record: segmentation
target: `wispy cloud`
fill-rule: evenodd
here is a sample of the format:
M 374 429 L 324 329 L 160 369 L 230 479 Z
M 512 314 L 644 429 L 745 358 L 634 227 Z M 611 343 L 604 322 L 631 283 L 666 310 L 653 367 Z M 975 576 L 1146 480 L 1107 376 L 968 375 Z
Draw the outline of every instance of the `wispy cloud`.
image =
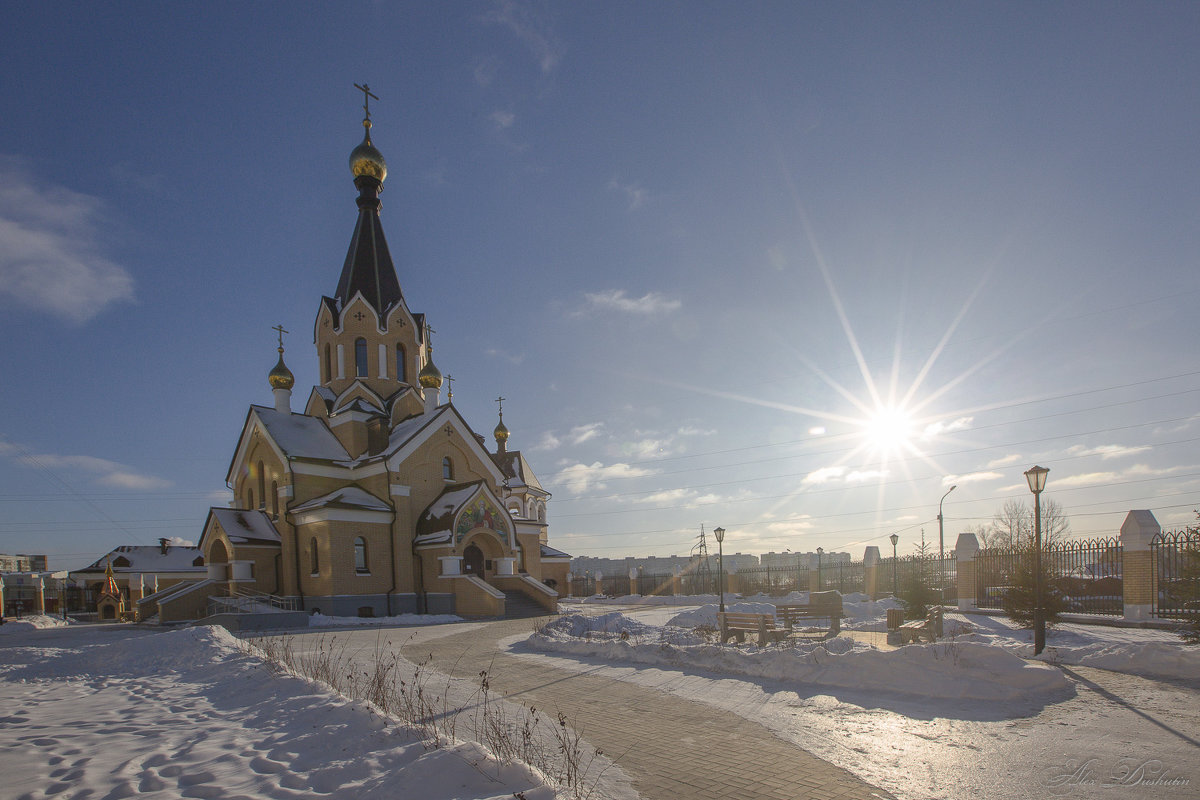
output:
M 1117 472 L 1092 472 L 1090 473 L 1084 473 L 1063 477 L 1056 477 L 1053 482 L 1053 488 L 1082 486 L 1113 482 L 1121 477 Z
M 677 435 L 685 437 L 706 436 L 713 436 L 718 432 L 714 429 L 703 429 L 689 425 L 683 425 L 677 431 Z
M 500 0 L 485 18 L 489 22 L 505 27 L 513 33 L 531 53 L 537 62 L 542 73 L 547 74 L 553 71 L 560 61 L 565 50 L 564 46 L 559 40 L 549 20 L 530 5 L 509 0 Z M 476 80 L 480 79 L 477 73 Z
M 993 471 L 984 471 L 959 475 L 949 475 L 943 478 L 942 484 L 946 486 L 954 484 L 964 484 L 968 483 L 1003 479 L 1005 476 L 1001 473 Z
M 1081 445 L 1075 445 L 1067 449 L 1067 454 L 1073 456 L 1099 456 L 1103 461 L 1144 452 L 1152 449 L 1150 445 L 1134 446 L 1112 445 L 1103 445 L 1089 448 Z
M 846 467 L 835 466 L 833 467 L 824 467 L 811 472 L 803 478 L 802 482 L 806 484 L 816 484 L 818 485 L 841 479 L 847 472 Z
M 629 297 L 625 290 L 618 289 L 585 294 L 588 310 L 614 310 L 632 314 L 649 315 L 676 312 L 682 305 L 681 300 L 669 298 L 657 292 L 649 292 L 639 298 Z
M 134 299 L 134 281 L 127 269 L 104 256 L 100 234 L 104 221 L 104 204 L 100 199 L 35 179 L 31 170 L 23 160 L 0 156 L 0 293 L 9 294 L 22 304 L 41 311 L 47 311 L 76 323 L 86 322 L 111 304 Z
M 516 116 L 512 111 L 498 110 L 492 113 L 489 117 L 499 130 L 508 129 L 515 123 Z
M 990 469 L 1011 465 L 1020 462 L 1023 457 L 1019 454 L 1009 454 L 988 462 L 986 466 Z
M 626 198 L 628 210 L 633 211 L 642 207 L 648 199 L 649 195 L 646 189 L 639 184 L 635 183 L 623 183 L 614 178 L 608 184 L 609 189 L 623 194 Z
M 522 364 L 526 357 L 524 353 L 514 354 L 495 348 L 489 348 L 484 351 L 487 355 L 498 358 L 518 366 Z
M 86 455 L 65 455 L 42 453 L 33 453 L 24 448 L 9 442 L 0 441 L 0 456 L 4 456 L 30 467 L 48 470 L 67 470 L 89 476 L 92 483 L 111 488 L 135 490 L 160 489 L 171 485 L 170 481 L 137 472 L 132 468 L 118 462 Z
M 973 417 L 962 417 L 949 421 L 937 421 L 926 426 L 923 430 L 921 436 L 922 439 L 929 439 L 947 433 L 960 431 L 969 428 L 973 420 Z
M 572 492 L 579 494 L 592 490 L 607 488 L 607 481 L 612 479 L 645 477 L 654 474 L 653 470 L 636 467 L 623 463 L 617 463 L 605 466 L 599 461 L 588 464 L 579 463 L 565 467 L 558 474 L 558 480 Z
M 543 432 L 542 437 L 534 447 L 535 450 L 552 450 L 561 446 L 564 442 L 574 445 L 579 445 L 592 440 L 601 435 L 604 427 L 604 422 L 596 422 L 573 427 L 570 431 L 561 436 L 553 431 Z

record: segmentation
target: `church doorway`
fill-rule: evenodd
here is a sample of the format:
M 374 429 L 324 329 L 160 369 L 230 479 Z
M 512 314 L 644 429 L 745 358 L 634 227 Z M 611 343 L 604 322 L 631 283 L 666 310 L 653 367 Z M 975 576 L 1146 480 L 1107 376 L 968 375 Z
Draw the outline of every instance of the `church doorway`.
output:
M 480 548 L 473 544 L 463 550 L 463 570 L 465 574 L 475 575 L 484 579 L 484 559 L 483 554 Z

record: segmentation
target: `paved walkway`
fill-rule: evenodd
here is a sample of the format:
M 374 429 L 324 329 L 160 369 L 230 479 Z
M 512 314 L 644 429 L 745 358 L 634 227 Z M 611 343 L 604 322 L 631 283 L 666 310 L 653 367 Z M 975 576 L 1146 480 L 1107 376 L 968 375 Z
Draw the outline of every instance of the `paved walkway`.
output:
M 431 666 L 443 673 L 475 680 L 482 669 L 489 672 L 492 687 L 508 699 L 541 709 L 561 711 L 578 726 L 589 744 L 606 752 L 631 778 L 634 786 L 645 800 L 835 800 L 891 798 L 889 794 L 779 738 L 760 725 L 700 704 L 625 682 L 553 668 L 533 659 L 514 657 L 498 649 L 497 641 L 532 630 L 530 620 L 505 620 L 459 633 L 402 646 L 402 652 L 408 660 L 419 661 L 432 655 Z

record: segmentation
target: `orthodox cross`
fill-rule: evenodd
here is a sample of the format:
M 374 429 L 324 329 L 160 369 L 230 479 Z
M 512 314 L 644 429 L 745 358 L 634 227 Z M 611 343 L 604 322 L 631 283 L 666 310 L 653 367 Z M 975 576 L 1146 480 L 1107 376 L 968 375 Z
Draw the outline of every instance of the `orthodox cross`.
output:
M 496 401 L 499 405 L 499 414 L 502 420 L 503 407 L 502 406 L 503 401 L 506 399 L 499 395 Z
M 355 320 L 360 321 L 364 318 L 364 314 L 360 311 L 355 313 Z
M 452 384 L 454 380 L 453 376 L 449 374 L 445 375 L 445 380 L 447 384 L 448 392 L 448 400 L 452 402 L 453 395 Z
M 369 103 L 369 99 L 372 98 L 379 100 L 380 99 L 369 90 L 369 85 L 365 83 L 361 85 L 354 83 L 355 88 L 363 92 L 364 94 L 364 107 L 365 118 L 368 122 L 370 120 Z
M 432 346 L 431 335 L 437 332 L 426 322 L 424 327 L 426 340 L 429 351 L 432 352 Z
M 278 335 L 279 346 L 282 350 L 282 335 L 288 333 L 281 325 L 275 326 L 271 329 L 277 331 Z

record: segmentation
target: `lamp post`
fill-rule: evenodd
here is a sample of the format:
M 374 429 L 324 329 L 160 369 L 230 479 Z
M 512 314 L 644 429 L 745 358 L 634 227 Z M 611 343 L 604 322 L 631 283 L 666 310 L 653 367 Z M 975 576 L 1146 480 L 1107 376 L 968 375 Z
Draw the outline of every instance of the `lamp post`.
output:
M 1034 656 L 1041 655 L 1045 645 L 1045 623 L 1043 603 L 1043 586 L 1041 540 L 1040 494 L 1044 490 L 1049 469 L 1036 465 L 1024 473 L 1031 491 L 1035 496 L 1035 526 L 1034 579 L 1035 587 L 1033 616 L 1034 634 Z
M 889 538 L 893 548 L 893 596 L 897 596 L 897 546 L 899 538 L 898 534 L 892 533 Z
M 952 485 L 949 489 L 942 497 L 939 503 L 938 524 L 939 522 L 939 536 L 940 602 L 944 605 L 945 600 L 944 595 L 946 581 L 945 572 L 944 547 L 944 530 L 942 506 L 946 497 L 957 488 L 956 485 Z
M 719 593 L 719 612 L 723 615 L 725 611 L 724 600 L 723 551 L 723 541 L 725 533 L 725 529 L 721 527 L 716 527 L 713 532 L 718 543 L 719 555 L 718 583 Z
M 818 556 L 818 582 L 817 580 L 818 591 L 822 591 L 823 588 L 822 583 L 822 577 L 821 573 L 822 567 L 822 561 L 823 547 L 817 547 L 816 552 Z

